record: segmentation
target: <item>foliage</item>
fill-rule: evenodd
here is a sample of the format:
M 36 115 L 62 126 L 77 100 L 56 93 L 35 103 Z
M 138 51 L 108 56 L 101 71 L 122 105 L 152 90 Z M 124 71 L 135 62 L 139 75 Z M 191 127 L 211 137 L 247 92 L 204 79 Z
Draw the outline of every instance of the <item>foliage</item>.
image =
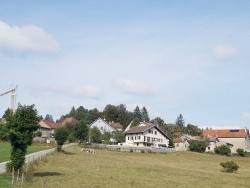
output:
M 233 173 L 231 172 L 236 172 L 239 168 L 239 167 L 236 163 L 232 161 L 227 161 L 229 162 L 224 162 L 224 163 L 222 162 L 219 164 L 223 167 L 223 171 L 226 172 Z
M 181 113 L 177 118 L 176 121 L 176 125 L 179 126 L 182 131 L 184 131 L 185 127 L 185 122 L 183 117 Z
M 77 139 L 80 140 L 81 143 L 82 141 L 87 139 L 88 137 L 89 129 L 85 121 L 83 120 L 79 122 L 75 125 L 74 130 L 74 134 Z
M 165 123 L 164 124 L 164 120 L 159 117 L 154 118 L 152 121 L 151 119 L 151 124 L 152 122 L 155 126 L 156 125 L 160 127 L 163 127 Z
M 42 136 L 42 132 L 40 131 L 38 131 L 34 134 L 38 137 L 41 137 Z
M 185 133 L 186 133 L 193 136 L 200 136 L 202 134 L 202 130 L 197 126 L 190 124 L 188 124 L 185 128 Z
M 113 138 L 115 139 L 116 143 L 120 143 L 125 142 L 125 134 L 121 131 L 115 131 L 113 134 Z
M 4 142 L 9 140 L 9 132 L 7 126 L 4 124 L 0 124 L 0 141 L 4 141 Z
M 139 107 L 137 105 L 136 108 L 135 108 L 133 113 L 133 117 L 138 119 L 141 123 L 142 119 L 142 115 Z
M 247 152 L 243 151 L 245 150 L 241 148 L 238 148 L 236 151 L 238 155 L 242 157 L 246 157 L 247 156 Z
M 46 120 L 53 122 L 54 122 L 53 117 L 52 115 L 48 114 L 46 114 L 45 119 Z
M 231 150 L 228 146 L 224 145 L 220 145 L 222 146 L 215 147 L 214 152 L 217 154 L 229 156 L 231 154 Z
M 92 142 L 97 143 L 102 143 L 102 139 L 101 141 L 102 135 L 100 131 L 97 127 L 93 127 L 90 132 L 92 133 L 90 133 L 91 137 L 90 135 Z
M 138 118 L 134 118 L 131 124 L 130 128 L 132 128 L 139 125 L 140 123 L 139 119 Z
M 70 134 L 74 132 L 74 130 L 75 126 L 69 123 L 66 123 L 65 127 L 68 132 L 68 134 Z
M 23 165 L 25 161 L 25 155 L 27 151 L 27 147 L 32 144 L 33 132 L 38 129 L 38 124 L 40 120 L 38 116 L 37 111 L 34 107 L 34 105 L 28 106 L 19 104 L 17 109 L 14 115 L 8 117 L 7 120 L 7 127 L 9 130 L 9 137 L 11 144 L 12 148 L 11 153 L 11 161 L 13 166 L 15 170 L 20 169 Z
M 74 132 L 72 133 L 70 133 L 68 137 L 69 144 L 70 143 L 72 143 L 77 141 L 77 137 L 76 139 Z
M 169 141 L 169 146 L 170 148 L 174 148 L 174 146 L 173 139 L 171 137 Z
M 189 147 L 190 151 L 204 153 L 206 149 L 207 145 L 208 147 L 208 143 L 209 142 L 205 141 L 192 140 L 190 143 Z
M 3 116 L 1 117 L 4 118 L 8 119 L 8 117 L 12 115 L 12 112 L 10 108 L 7 108 L 6 111 L 5 111 Z
M 55 139 L 57 142 L 57 151 L 61 151 L 62 150 L 62 146 L 67 140 L 68 136 L 68 132 L 66 128 L 64 127 L 60 127 L 56 129 L 55 130 L 55 136 L 54 134 Z
M 143 122 L 150 122 L 150 118 L 149 117 L 148 112 L 145 106 L 144 105 L 141 111 L 142 119 Z
M 103 139 L 105 143 L 110 143 L 110 140 L 112 136 L 112 133 L 107 131 L 104 131 L 102 135 L 102 141 Z

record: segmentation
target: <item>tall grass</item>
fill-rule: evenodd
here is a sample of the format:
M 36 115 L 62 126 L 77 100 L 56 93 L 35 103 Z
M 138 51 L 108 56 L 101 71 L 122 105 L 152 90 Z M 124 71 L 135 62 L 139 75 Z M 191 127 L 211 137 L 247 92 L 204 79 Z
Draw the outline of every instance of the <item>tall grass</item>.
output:
M 165 154 L 118 152 L 114 151 L 98 150 L 96 154 L 85 153 L 81 152 L 79 147 L 75 146 L 66 149 L 66 153 L 55 153 L 54 155 L 48 156 L 46 161 L 40 162 L 33 172 L 33 177 L 32 182 L 25 182 L 27 187 L 41 187 L 45 185 L 48 187 L 103 187 L 111 188 L 122 187 L 144 187 L 164 187 L 212 187 L 250 187 L 249 175 L 250 173 L 250 167 L 249 158 L 234 157 L 230 157 L 230 160 L 234 160 L 240 167 L 239 172 L 232 174 L 222 173 L 220 163 L 229 160 L 229 157 L 188 152 L 181 152 Z

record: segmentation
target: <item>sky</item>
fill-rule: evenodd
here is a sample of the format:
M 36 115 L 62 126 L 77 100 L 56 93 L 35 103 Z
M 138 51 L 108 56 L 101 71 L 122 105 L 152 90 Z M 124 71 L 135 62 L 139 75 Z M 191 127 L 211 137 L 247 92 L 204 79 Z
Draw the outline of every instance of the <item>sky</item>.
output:
M 16 92 L 16 101 L 24 105 L 30 105 L 34 104 L 40 115 L 51 114 L 55 120 L 69 112 L 73 105 L 76 109 L 80 106 L 89 109 L 96 108 L 101 111 L 109 104 L 116 105 L 125 104 L 129 111 L 133 111 L 137 105 L 141 108 L 145 106 L 149 113 L 150 118 L 160 117 L 167 123 L 174 123 L 178 115 L 182 114 L 186 124 L 191 123 L 200 127 L 225 128 L 250 128 L 250 89 L 249 85 L 250 77 L 250 1 L 246 0 L 237 1 L 233 0 L 179 0 L 175 1 L 167 0 L 104 0 L 61 1 L 49 0 L 38 0 L 14 1 L 2 0 L 0 8 L 0 67 L 1 72 L 0 93 L 4 93 L 18 85 Z M 0 117 L 11 104 L 11 93 L 0 97 Z

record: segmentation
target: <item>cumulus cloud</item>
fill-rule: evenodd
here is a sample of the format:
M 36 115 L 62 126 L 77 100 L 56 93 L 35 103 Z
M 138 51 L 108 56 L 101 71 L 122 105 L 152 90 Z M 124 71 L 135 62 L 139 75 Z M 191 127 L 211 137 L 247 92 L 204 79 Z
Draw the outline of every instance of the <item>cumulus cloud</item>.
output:
M 21 27 L 15 26 L 11 26 L 1 21 L 0 22 L 0 48 L 4 50 L 18 52 L 37 52 L 48 53 L 55 52 L 57 51 L 59 46 L 57 42 L 51 35 L 47 33 L 41 28 L 34 25 L 23 26 Z
M 148 83 L 136 81 L 119 77 L 121 78 L 118 78 L 113 82 L 115 86 L 124 92 L 129 94 L 136 95 L 150 95 L 152 94 L 152 90 Z
M 221 60 L 229 60 L 235 57 L 236 55 L 236 49 L 233 47 L 229 45 L 217 45 L 213 50 L 215 57 Z
M 62 85 L 64 86 L 60 85 L 56 84 L 58 85 L 51 85 L 47 87 L 47 91 L 51 92 L 55 94 L 67 95 L 67 96 L 80 98 L 81 97 L 85 97 L 89 98 L 98 99 L 102 96 L 102 93 L 100 89 L 96 86 L 92 85 L 74 86 L 67 86 L 69 87 Z

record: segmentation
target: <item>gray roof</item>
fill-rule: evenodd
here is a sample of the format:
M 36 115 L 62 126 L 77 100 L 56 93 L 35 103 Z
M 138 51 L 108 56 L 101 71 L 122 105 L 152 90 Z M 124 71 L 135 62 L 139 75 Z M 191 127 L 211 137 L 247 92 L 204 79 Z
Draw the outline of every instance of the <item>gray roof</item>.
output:
M 130 129 L 124 132 L 125 134 L 138 133 L 142 133 L 151 128 L 155 126 L 152 124 L 153 125 L 141 126 L 137 126 Z

